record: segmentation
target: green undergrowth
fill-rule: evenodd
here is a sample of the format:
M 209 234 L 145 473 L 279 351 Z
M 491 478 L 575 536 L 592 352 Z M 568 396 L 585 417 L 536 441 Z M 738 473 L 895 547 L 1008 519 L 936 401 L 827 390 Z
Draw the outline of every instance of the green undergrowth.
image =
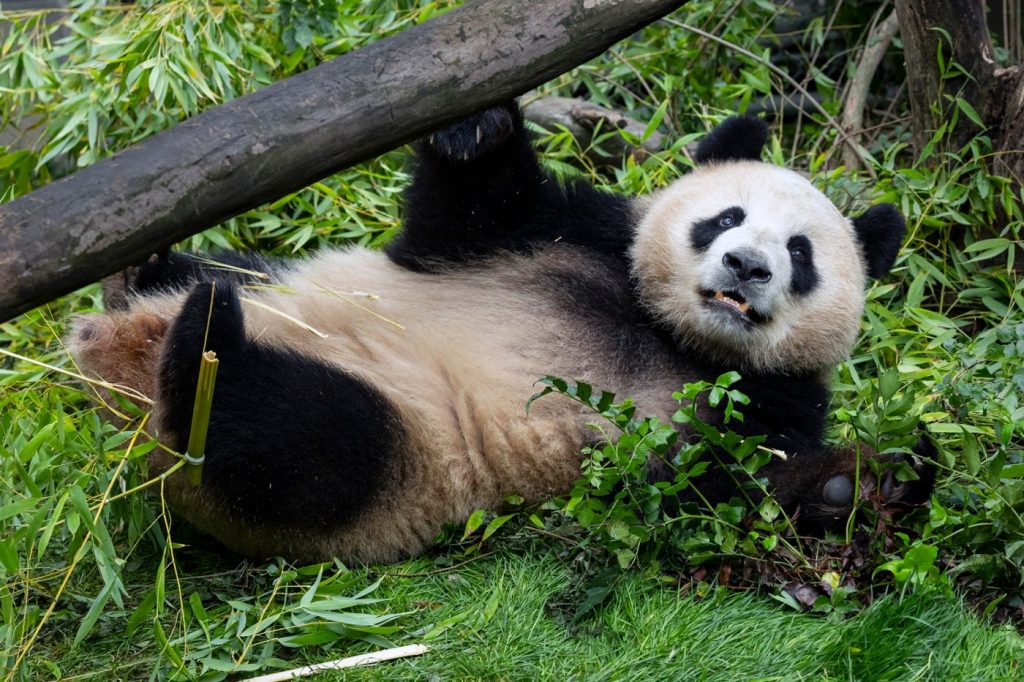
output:
M 646 439 L 637 431 L 592 453 L 580 486 L 554 511 L 476 515 L 432 557 L 369 571 L 239 564 L 189 535 L 162 513 L 157 485 L 147 481 L 142 461 L 153 444 L 135 436 L 145 425 L 137 413 L 125 427 L 102 418 L 61 343 L 73 315 L 103 308 L 96 285 L 0 325 L 0 656 L 4 679 L 222 679 L 354 654 L 389 644 L 429 643 L 429 655 L 335 678 L 434 679 L 1003 679 L 1019 677 L 1022 639 L 1003 623 L 1024 623 L 1024 287 L 1020 272 L 1024 197 L 1019 186 L 988 171 L 992 142 L 982 133 L 955 154 L 943 148 L 952 119 L 916 161 L 900 106 L 871 120 L 874 135 L 863 142 L 868 167 L 855 173 L 841 166 L 838 117 L 849 70 L 840 65 L 864 41 L 874 6 L 850 2 L 796 34 L 773 34 L 780 10 L 773 2 L 697 1 L 542 88 L 541 93 L 578 96 L 628 113 L 669 139 L 662 152 L 610 160 L 562 130 L 535 130 L 545 164 L 563 177 L 581 176 L 616 191 L 641 195 L 668 184 L 690 167 L 688 146 L 716 121 L 800 85 L 821 99 L 797 120 L 767 110 L 774 129 L 767 159 L 802 170 L 849 215 L 879 200 L 895 203 L 907 218 L 909 235 L 892 274 L 870 287 L 862 335 L 853 356 L 835 375 L 830 438 L 902 453 L 924 433 L 937 443 L 939 475 L 930 505 L 905 517 L 900 528 L 858 525 L 837 544 L 849 564 L 803 560 L 777 511 L 763 507 L 743 526 L 741 505 L 702 511 L 681 534 L 671 535 L 650 503 L 665 491 L 644 490 L 641 499 L 615 497 L 638 478 L 637 460 L 618 457 Z M 0 47 L 0 124 L 25 130 L 24 145 L 0 137 L 0 202 L 9 201 L 204 110 L 443 13 L 459 3 L 418 0 L 175 0 L 126 4 L 74 0 L 63 25 L 48 13 L 11 13 Z M 380 247 L 399 229 L 411 155 L 407 147 L 354 167 L 188 239 L 183 249 L 245 248 L 287 257 L 348 242 Z M 768 560 L 783 550 L 799 568 L 799 583 L 823 592 L 802 610 Z M 768 569 L 757 579 L 735 580 L 741 559 Z M 892 49 L 885 77 L 900 79 L 901 53 Z M 961 101 L 951 115 L 975 122 L 978 114 Z M 652 537 L 662 549 L 640 551 Z
M 580 626 L 567 630 L 552 607 L 571 583 L 571 574 L 545 546 L 520 553 L 506 551 L 450 572 L 415 579 L 415 588 L 398 581 L 391 584 L 399 604 L 427 605 L 420 622 L 452 624 L 445 634 L 430 641 L 435 651 L 407 663 L 362 673 L 368 679 L 420 679 L 435 673 L 443 678 L 510 679 L 676 679 L 680 680 L 919 679 L 1011 679 L 1020 676 L 1021 640 L 1011 629 L 990 630 L 965 613 L 955 599 L 926 593 L 883 598 L 856 617 L 829 628 L 796 612 L 779 609 L 761 597 L 720 590 L 699 599 L 667 587 L 658 572 L 629 573 L 608 604 Z M 413 571 L 417 561 L 393 571 Z
M 506 547 L 455 568 L 440 567 L 428 557 L 372 571 L 351 573 L 352 583 L 374 586 L 375 610 L 402 615 L 393 621 L 399 634 L 387 636 L 394 644 L 423 643 L 431 648 L 425 655 L 358 670 L 322 674 L 322 680 L 522 679 L 807 680 L 1019 680 L 1024 644 L 1011 627 L 992 628 L 979 623 L 955 598 L 937 593 L 889 594 L 852 618 L 830 626 L 753 594 L 711 589 L 703 595 L 683 594 L 655 571 L 629 572 L 607 604 L 584 622 L 568 628 L 559 602 L 572 586 L 573 574 L 549 543 L 535 542 L 512 549 Z M 143 679 L 158 661 L 149 629 L 126 632 L 113 625 L 87 647 L 72 648 L 66 639 L 52 637 L 32 658 L 33 679 L 54 679 L 57 667 L 66 679 Z M 209 563 L 188 562 L 193 575 L 184 581 L 185 599 L 221 600 L 237 622 L 239 600 L 266 599 L 279 571 L 276 565 L 240 568 L 218 556 L 205 556 Z M 267 664 L 292 668 L 374 650 L 369 644 L 343 643 L 297 649 L 279 647 Z M 223 627 L 212 609 L 208 620 L 214 638 Z M 304 587 L 310 588 L 315 571 L 304 577 Z M 267 628 L 279 636 L 279 622 Z

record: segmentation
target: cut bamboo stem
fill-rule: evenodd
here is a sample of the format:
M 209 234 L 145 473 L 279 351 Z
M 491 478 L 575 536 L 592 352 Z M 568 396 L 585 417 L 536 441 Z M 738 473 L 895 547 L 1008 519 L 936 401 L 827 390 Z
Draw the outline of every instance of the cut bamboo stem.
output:
M 219 362 L 215 352 L 207 351 L 202 354 L 187 450 L 185 454 L 187 480 L 192 487 L 200 485 L 202 477 L 202 469 L 205 458 L 205 446 L 208 430 L 217 370 Z
M 408 645 L 354 656 L 338 660 L 316 664 L 281 672 L 251 678 L 246 682 L 282 682 L 303 677 L 307 677 L 325 671 L 372 665 L 381 662 L 401 658 L 421 655 L 429 651 L 429 647 L 422 645 Z

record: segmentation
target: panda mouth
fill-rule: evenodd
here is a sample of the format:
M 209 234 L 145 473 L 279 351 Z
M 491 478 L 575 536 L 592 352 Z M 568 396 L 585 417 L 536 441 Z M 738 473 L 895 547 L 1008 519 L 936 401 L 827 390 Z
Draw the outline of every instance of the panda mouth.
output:
M 750 323 L 760 323 L 767 319 L 755 310 L 751 305 L 739 292 L 728 290 L 705 290 L 701 292 L 709 306 L 724 310 Z

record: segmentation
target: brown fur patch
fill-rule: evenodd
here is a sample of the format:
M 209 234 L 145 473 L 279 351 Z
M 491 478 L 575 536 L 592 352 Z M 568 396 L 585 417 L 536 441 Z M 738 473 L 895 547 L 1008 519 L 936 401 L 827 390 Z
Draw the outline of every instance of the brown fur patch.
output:
M 154 301 L 143 302 L 129 311 L 120 311 L 105 315 L 97 314 L 82 315 L 74 320 L 70 337 L 69 348 L 79 367 L 89 376 L 128 389 L 152 400 L 157 396 L 156 373 L 164 337 L 171 320 L 171 310 L 164 309 Z M 101 400 L 109 404 L 111 397 L 107 388 L 97 388 Z

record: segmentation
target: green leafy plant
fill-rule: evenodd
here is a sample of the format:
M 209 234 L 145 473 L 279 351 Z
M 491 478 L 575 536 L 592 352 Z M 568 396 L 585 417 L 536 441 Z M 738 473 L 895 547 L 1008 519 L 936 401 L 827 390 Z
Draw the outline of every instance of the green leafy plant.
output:
M 757 471 L 774 455 L 761 445 L 764 437 L 743 437 L 728 429 L 722 431 L 704 422 L 697 414 L 702 401 L 722 411 L 725 423 L 743 418 L 738 406 L 748 403 L 747 397 L 731 387 L 740 377 L 733 372 L 722 375 L 714 382 L 693 382 L 674 395 L 681 405 L 671 418 L 678 428 L 652 417 L 640 418 L 631 400 L 616 402 L 613 393 L 595 391 L 586 383 L 571 383 L 556 377 L 544 377 L 539 381 L 544 387 L 530 402 L 555 392 L 583 405 L 604 421 L 594 425 L 601 437 L 598 444 L 584 449 L 581 477 L 560 509 L 584 529 L 583 546 L 593 545 L 608 551 L 622 570 L 644 560 L 684 561 L 694 565 L 733 556 L 756 557 L 775 547 L 786 523 L 756 477 Z M 711 466 L 725 467 L 741 487 L 748 484 L 758 490 L 757 504 L 741 495 L 712 505 L 700 492 L 698 478 Z M 757 505 L 760 521 L 751 529 L 742 528 L 741 520 Z M 697 437 L 684 439 L 679 428 Z M 606 424 L 614 428 L 614 434 L 607 433 Z
M 944 581 L 940 580 L 939 570 L 935 564 L 938 552 L 936 547 L 918 541 L 911 544 L 905 535 L 901 537 L 908 546 L 902 557 L 883 563 L 877 570 L 890 572 L 898 585 L 913 585 L 937 584 L 947 585 Z

